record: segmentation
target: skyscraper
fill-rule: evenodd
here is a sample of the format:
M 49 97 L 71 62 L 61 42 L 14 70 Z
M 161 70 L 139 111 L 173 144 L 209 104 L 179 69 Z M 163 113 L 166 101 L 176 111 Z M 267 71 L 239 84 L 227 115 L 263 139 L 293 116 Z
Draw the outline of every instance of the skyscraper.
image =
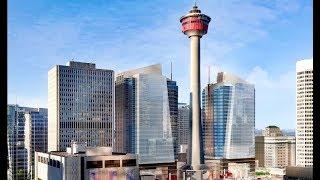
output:
M 134 77 L 124 77 L 126 78 L 117 77 L 115 84 L 115 108 L 116 106 L 115 113 L 115 141 L 114 152 L 121 152 L 125 153 L 130 152 L 135 153 L 136 131 L 135 133 L 136 127 L 136 111 L 135 106 L 136 102 L 135 89 L 135 82 L 136 82 Z
M 174 161 L 174 153 L 171 127 L 170 112 L 168 96 L 167 79 L 162 73 L 161 64 L 151 65 L 146 67 L 119 73 L 116 78 L 116 98 L 116 143 L 116 149 L 122 150 L 126 150 L 127 153 L 134 153 L 139 154 L 139 164 L 169 163 Z
M 191 129 L 190 112 L 190 106 L 185 103 L 179 103 L 178 106 L 178 143 L 179 147 L 181 145 L 185 145 L 189 144 Z
M 28 168 L 32 165 L 33 148 L 43 152 L 46 148 L 47 136 L 45 136 L 45 130 L 43 126 L 47 121 L 46 109 L 41 108 L 21 107 L 17 105 L 8 105 L 7 110 L 7 117 L 8 121 L 7 128 L 8 152 L 9 167 L 8 170 L 8 179 L 12 180 L 21 179 L 27 179 L 28 175 L 30 172 Z M 33 123 L 35 119 L 38 123 Z
M 27 170 L 29 178 L 34 177 L 34 153 L 35 151 L 42 152 L 47 152 L 48 143 L 47 142 L 47 133 L 48 113 L 47 109 L 41 108 L 39 108 L 38 111 L 30 111 L 25 113 L 25 139 L 24 144 L 27 151 Z
M 255 90 L 253 85 L 233 75 L 223 72 L 219 72 L 217 78 L 217 83 L 210 85 L 203 90 L 203 102 L 202 106 L 204 110 L 203 115 L 203 137 L 205 144 L 205 156 L 206 156 L 216 159 L 222 159 L 230 162 L 239 160 L 254 164 L 255 152 L 255 133 L 254 135 L 255 127 Z
M 176 81 L 174 81 L 171 79 L 167 79 L 168 96 L 170 113 L 171 124 L 171 128 L 173 141 L 174 151 L 174 155 L 175 159 L 177 159 L 179 150 L 178 139 L 178 121 L 177 123 L 178 115 L 178 87 Z
M 296 166 L 309 167 L 313 166 L 313 59 L 307 59 L 305 60 L 301 60 L 296 63 L 296 119 L 297 117 L 296 124 Z
M 66 66 L 58 65 L 52 68 L 48 73 L 48 142 L 48 151 L 66 150 L 72 140 L 79 142 L 87 142 L 87 145 L 92 147 L 99 146 L 113 146 L 114 112 L 114 70 L 96 69 L 95 64 L 70 61 Z

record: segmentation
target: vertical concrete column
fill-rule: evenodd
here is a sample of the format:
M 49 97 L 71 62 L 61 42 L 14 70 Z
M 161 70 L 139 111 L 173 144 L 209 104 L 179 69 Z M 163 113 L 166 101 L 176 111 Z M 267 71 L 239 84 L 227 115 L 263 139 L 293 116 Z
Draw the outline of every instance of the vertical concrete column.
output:
M 196 35 L 192 35 L 194 36 L 190 36 L 191 44 L 191 56 L 190 54 L 191 60 L 191 69 L 190 78 L 191 80 L 190 84 L 192 108 L 192 155 L 191 164 L 194 170 L 198 170 L 201 163 L 200 160 L 201 160 L 200 155 L 200 116 L 201 118 L 200 109 L 200 36 Z

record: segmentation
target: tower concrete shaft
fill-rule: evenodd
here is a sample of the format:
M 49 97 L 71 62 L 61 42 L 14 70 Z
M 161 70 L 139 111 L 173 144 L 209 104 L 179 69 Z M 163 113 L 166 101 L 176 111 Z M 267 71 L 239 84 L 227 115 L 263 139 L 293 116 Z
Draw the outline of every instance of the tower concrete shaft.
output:
M 192 102 L 191 108 L 192 106 L 192 147 L 191 164 L 193 168 L 197 168 L 200 164 L 204 164 L 201 161 L 201 145 L 200 140 L 201 142 L 200 133 L 200 120 L 201 116 L 200 111 L 201 113 L 200 104 L 200 37 L 195 35 L 190 37 L 191 41 L 190 48 L 191 46 L 190 57 L 191 70 L 190 77 L 191 82 L 190 85 L 190 90 Z
M 190 49 L 191 71 L 190 76 L 191 108 L 192 116 L 191 114 L 192 122 L 192 133 L 191 156 L 191 165 L 193 170 L 200 170 L 202 165 L 204 164 L 203 159 L 203 149 L 201 141 L 201 125 L 200 121 L 201 117 L 200 100 L 200 42 L 200 38 L 207 33 L 208 25 L 211 19 L 210 17 L 206 15 L 201 13 L 197 6 L 194 6 L 192 10 L 190 10 L 188 14 L 180 18 L 180 22 L 182 23 L 182 32 L 190 38 L 191 42 L 190 46 L 191 50 Z

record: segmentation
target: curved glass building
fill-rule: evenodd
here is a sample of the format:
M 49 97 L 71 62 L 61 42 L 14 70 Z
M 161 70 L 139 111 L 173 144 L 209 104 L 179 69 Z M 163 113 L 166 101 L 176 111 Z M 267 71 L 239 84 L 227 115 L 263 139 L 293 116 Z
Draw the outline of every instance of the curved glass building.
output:
M 255 127 L 255 89 L 253 85 L 233 75 L 223 72 L 219 72 L 217 79 L 217 83 L 208 85 L 203 91 L 202 95 L 203 121 L 203 135 L 205 156 L 217 159 L 246 159 L 255 158 L 255 137 L 254 133 Z
M 117 75 L 116 82 L 116 95 L 116 145 L 115 149 L 121 152 L 134 153 L 139 154 L 139 164 L 169 163 L 174 162 L 174 153 L 169 104 L 168 96 L 167 79 L 166 77 L 162 75 L 161 64 L 157 64 L 151 66 L 124 72 Z

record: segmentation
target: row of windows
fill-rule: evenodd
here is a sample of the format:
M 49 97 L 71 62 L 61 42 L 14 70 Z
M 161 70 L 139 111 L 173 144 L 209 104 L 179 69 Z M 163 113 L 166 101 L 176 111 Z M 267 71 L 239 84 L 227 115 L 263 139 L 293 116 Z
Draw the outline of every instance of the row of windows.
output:
M 313 70 L 308 70 L 310 71 L 305 71 L 297 72 L 297 75 L 303 74 L 307 73 L 305 74 L 313 73 Z
M 87 161 L 86 166 L 87 169 L 98 168 L 103 168 L 102 161 Z M 104 168 L 115 167 L 120 167 L 120 160 L 108 160 L 104 161 Z M 122 167 L 127 167 L 136 166 L 136 159 L 132 159 L 128 160 L 122 160 Z
M 75 74 L 85 74 L 97 76 L 102 76 L 111 75 L 112 73 L 112 71 L 103 71 L 95 69 L 94 70 L 82 69 L 65 68 L 60 68 L 60 73 L 61 75 L 64 74 L 68 77 L 72 77 Z
M 60 122 L 60 128 L 93 128 L 93 127 L 97 128 L 101 128 L 103 129 L 108 128 L 108 129 L 112 128 L 112 123 L 110 122 Z
M 313 79 L 311 77 L 310 79 L 306 79 L 298 80 L 297 83 L 300 84 L 298 83 L 309 82 L 313 82 Z
M 313 105 L 313 103 L 297 103 L 297 106 L 308 105 Z
M 313 91 L 301 91 L 297 92 L 297 94 L 306 94 L 313 93 Z
M 303 86 L 305 87 L 300 87 L 296 89 L 299 91 L 307 89 L 313 89 L 313 87 L 311 86 Z
M 313 122 L 304 122 L 306 123 L 302 122 L 299 122 L 296 124 L 301 125 L 313 125 Z
M 46 164 L 50 166 L 57 167 L 55 168 L 60 168 L 60 162 L 56 160 L 45 158 L 47 157 L 43 157 L 39 156 L 38 158 L 38 162 Z

